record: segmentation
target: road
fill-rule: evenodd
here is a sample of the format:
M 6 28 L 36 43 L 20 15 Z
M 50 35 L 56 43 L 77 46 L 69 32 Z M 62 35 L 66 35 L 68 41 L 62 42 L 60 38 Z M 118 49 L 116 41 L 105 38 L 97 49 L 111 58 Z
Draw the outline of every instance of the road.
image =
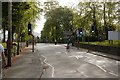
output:
M 120 66 L 120 62 L 112 59 L 107 58 L 100 56 L 95 55 L 90 53 L 87 53 L 86 50 L 82 49 L 78 49 L 74 47 L 70 47 L 70 51 L 66 50 L 65 46 L 67 45 L 63 44 L 56 44 L 58 45 L 41 43 L 39 45 L 38 43 L 35 47 L 40 58 L 42 65 L 43 63 L 43 68 L 47 68 L 43 70 L 43 74 L 40 76 L 43 78 L 118 78 L 120 75 L 118 72 L 120 69 L 119 64 Z

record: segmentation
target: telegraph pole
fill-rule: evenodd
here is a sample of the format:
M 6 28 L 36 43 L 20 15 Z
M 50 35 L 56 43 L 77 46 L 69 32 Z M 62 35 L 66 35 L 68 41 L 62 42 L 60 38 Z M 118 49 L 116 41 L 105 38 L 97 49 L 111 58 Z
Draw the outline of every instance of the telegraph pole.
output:
M 8 28 L 8 39 L 7 43 L 8 53 L 8 57 L 7 66 L 11 66 L 11 54 L 12 40 L 12 0 L 9 0 L 8 5 L 8 23 L 9 27 Z

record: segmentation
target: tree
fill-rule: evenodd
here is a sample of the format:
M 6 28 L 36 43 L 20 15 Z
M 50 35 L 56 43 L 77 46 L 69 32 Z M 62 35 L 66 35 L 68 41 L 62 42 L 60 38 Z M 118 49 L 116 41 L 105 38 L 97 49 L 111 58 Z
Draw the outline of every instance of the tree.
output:
M 46 16 L 46 21 L 44 26 L 43 31 L 41 35 L 41 36 L 45 35 L 44 38 L 45 36 L 49 39 L 48 40 L 52 41 L 56 40 L 59 41 L 61 37 L 62 39 L 64 35 L 63 36 L 64 31 L 71 31 L 72 29 L 72 25 L 71 20 L 72 22 L 73 15 L 72 11 L 68 8 L 58 7 L 60 8 L 56 8 L 48 11 L 45 16 Z
M 83 29 L 85 32 L 89 32 L 90 28 L 90 26 L 94 24 L 96 29 L 95 30 L 94 34 L 98 36 L 98 38 L 101 36 L 103 36 L 103 34 L 106 28 L 106 31 L 111 30 L 116 30 L 117 25 L 118 26 L 115 21 L 119 22 L 117 21 L 119 21 L 118 16 L 117 7 L 116 7 L 118 4 L 118 2 L 104 2 L 106 3 L 100 2 L 102 3 L 88 2 L 84 3 L 80 2 L 78 5 L 78 9 L 77 7 L 76 12 L 74 18 L 74 27 L 77 28 L 83 27 Z M 107 34 L 107 32 L 104 33 Z M 90 34 L 93 35 L 93 33 Z M 103 22 L 104 19 L 104 24 Z
M 8 28 L 8 2 L 2 2 L 2 23 L 3 35 L 3 42 L 5 42 L 5 32 Z

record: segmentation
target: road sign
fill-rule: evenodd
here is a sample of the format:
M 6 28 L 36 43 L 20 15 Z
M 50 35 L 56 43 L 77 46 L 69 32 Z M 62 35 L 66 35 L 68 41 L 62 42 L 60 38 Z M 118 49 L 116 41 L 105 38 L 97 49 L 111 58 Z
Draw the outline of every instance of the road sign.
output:
M 108 31 L 108 40 L 120 40 L 120 30 L 119 32 L 117 31 Z

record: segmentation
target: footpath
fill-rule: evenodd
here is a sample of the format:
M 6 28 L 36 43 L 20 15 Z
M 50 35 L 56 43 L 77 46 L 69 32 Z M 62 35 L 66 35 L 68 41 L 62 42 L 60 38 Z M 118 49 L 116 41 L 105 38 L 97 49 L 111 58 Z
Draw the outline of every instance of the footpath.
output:
M 40 57 L 38 55 L 37 51 L 33 52 L 32 51 L 32 46 L 29 46 L 22 50 L 23 51 L 19 53 L 21 54 L 15 56 L 12 60 L 12 66 L 5 69 L 3 69 L 2 74 L 2 79 L 5 80 L 15 80 L 13 79 L 17 80 L 15 79 L 20 80 L 39 80 L 41 76 L 42 72 L 42 66 L 40 61 Z

